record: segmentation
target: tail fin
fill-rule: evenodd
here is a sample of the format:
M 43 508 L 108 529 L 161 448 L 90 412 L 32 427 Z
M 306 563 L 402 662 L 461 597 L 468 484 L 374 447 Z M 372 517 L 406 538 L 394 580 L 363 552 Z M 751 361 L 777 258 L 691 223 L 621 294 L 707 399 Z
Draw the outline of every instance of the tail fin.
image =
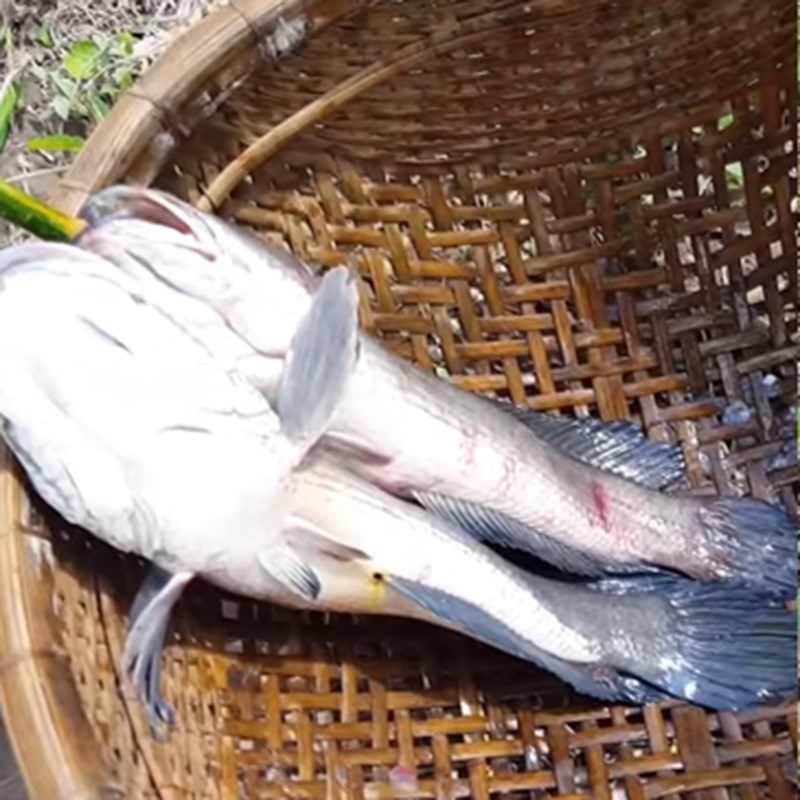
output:
M 698 537 L 698 547 L 708 547 L 708 562 L 712 567 L 716 578 L 740 582 L 755 589 L 772 593 L 785 598 L 795 598 L 797 591 L 797 523 L 781 508 L 753 498 L 716 498 L 701 505 L 698 514 L 704 535 Z
M 678 697 L 715 709 L 744 709 L 788 699 L 797 694 L 797 615 L 776 599 L 748 588 L 717 584 L 705 585 L 676 577 L 672 591 L 666 594 L 663 581 L 658 593 L 667 601 L 668 610 L 663 638 L 653 644 L 651 665 L 644 670 L 632 669 L 633 673 Z

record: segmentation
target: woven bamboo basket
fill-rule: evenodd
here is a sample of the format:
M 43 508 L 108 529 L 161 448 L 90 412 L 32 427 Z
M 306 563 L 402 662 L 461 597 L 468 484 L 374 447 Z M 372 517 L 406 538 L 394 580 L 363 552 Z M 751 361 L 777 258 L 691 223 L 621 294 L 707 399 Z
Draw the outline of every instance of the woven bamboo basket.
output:
M 154 184 L 229 218 L 325 267 L 355 259 L 360 267 L 363 327 L 424 369 L 446 370 L 463 389 L 504 396 L 542 410 L 632 419 L 656 439 L 680 442 L 691 485 L 696 493 L 748 493 L 795 507 L 794 442 L 796 253 L 794 229 L 796 93 L 793 5 L 782 0 L 234 0 L 186 34 L 114 108 L 59 186 L 54 200 L 73 213 L 90 192 L 115 182 Z M 33 497 L 5 453 L 0 492 L 0 689 L 13 743 L 33 798 L 527 798 L 751 800 L 794 796 L 784 765 L 796 750 L 797 724 L 792 705 L 745 714 L 711 713 L 688 705 L 612 706 L 581 698 L 546 673 L 458 636 L 412 622 L 295 613 L 229 596 L 198 583 L 181 603 L 165 658 L 165 690 L 179 721 L 167 743 L 156 743 L 116 672 L 128 607 L 142 567 L 51 517 Z

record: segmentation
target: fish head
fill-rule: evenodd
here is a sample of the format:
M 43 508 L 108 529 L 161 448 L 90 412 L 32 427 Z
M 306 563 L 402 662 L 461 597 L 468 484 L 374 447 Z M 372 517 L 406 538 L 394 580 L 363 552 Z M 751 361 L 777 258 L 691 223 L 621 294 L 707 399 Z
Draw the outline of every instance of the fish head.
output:
M 118 185 L 98 192 L 87 201 L 80 213 L 89 225 L 75 242 L 82 248 L 101 254 L 121 268 L 140 277 L 146 273 L 170 288 L 211 306 L 222 316 L 227 324 L 263 355 L 283 357 L 310 303 L 310 297 L 317 283 L 315 275 L 307 265 L 289 252 L 268 244 L 249 232 L 214 215 L 205 213 L 167 193 L 146 188 Z

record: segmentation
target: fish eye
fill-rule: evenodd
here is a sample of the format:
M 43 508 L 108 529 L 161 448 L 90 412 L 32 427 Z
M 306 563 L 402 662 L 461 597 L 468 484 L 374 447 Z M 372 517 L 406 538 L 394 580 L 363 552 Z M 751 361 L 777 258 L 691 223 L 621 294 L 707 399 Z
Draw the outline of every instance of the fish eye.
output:
M 374 572 L 372 577 L 374 581 L 380 582 L 384 580 L 384 577 L 383 573 L 379 572 Z

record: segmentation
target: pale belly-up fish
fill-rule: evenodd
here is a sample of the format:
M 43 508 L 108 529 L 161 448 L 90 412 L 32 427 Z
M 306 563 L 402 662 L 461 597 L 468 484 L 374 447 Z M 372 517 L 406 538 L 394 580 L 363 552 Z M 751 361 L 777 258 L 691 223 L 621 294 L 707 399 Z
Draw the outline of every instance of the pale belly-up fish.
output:
M 0 432 L 43 499 L 67 519 L 123 551 L 137 553 L 158 567 L 135 603 L 123 664 L 147 705 L 155 729 L 171 715 L 159 697 L 153 655 L 160 652 L 172 606 L 191 576 L 208 573 L 232 546 L 283 529 L 287 489 L 293 470 L 323 433 L 343 395 L 358 358 L 357 295 L 354 282 L 343 268 L 327 274 L 291 342 L 284 378 L 273 410 L 263 395 L 233 368 L 220 366 L 206 347 L 157 305 L 149 302 L 141 286 L 96 255 L 66 245 L 28 244 L 0 252 Z M 274 581 L 272 599 L 292 602 L 294 596 Z
M 676 448 L 647 441 L 631 424 L 557 418 L 478 397 L 409 365 L 362 334 L 362 356 L 324 440 L 362 476 L 396 494 L 415 499 L 483 541 L 528 551 L 570 573 L 598 575 L 658 567 L 708 582 L 725 581 L 791 598 L 796 594 L 797 523 L 782 508 L 756 499 L 677 496 L 660 491 L 682 476 L 682 460 Z M 93 197 L 82 212 L 90 224 L 77 243 L 174 296 L 189 320 L 202 318 L 201 334 L 212 348 L 218 326 L 234 330 L 249 349 L 249 354 L 237 353 L 237 367 L 273 401 L 279 391 L 282 361 L 299 323 L 309 308 L 317 280 L 298 259 L 167 195 L 143 189 L 116 186 Z

